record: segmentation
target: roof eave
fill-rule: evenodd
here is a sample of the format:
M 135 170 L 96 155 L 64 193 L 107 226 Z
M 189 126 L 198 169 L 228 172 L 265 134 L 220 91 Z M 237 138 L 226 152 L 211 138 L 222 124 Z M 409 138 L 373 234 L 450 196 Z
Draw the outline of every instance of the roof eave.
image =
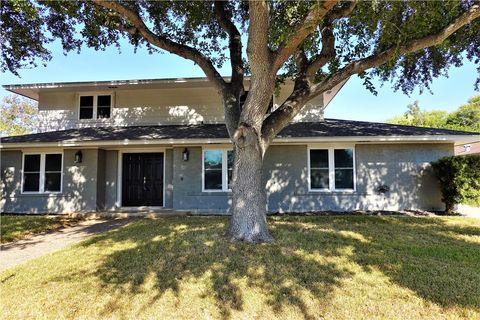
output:
M 277 138 L 272 142 L 275 144 L 294 144 L 325 143 L 346 142 L 363 144 L 376 143 L 449 143 L 455 144 L 464 143 L 470 143 L 478 140 L 478 136 L 474 135 L 438 135 L 436 136 L 428 135 L 422 136 L 360 136 L 306 137 L 289 137 Z M 206 138 L 202 139 L 169 139 L 121 140 L 88 141 L 74 140 L 70 140 L 58 142 L 36 142 L 8 143 L 0 144 L 0 149 L 38 148 L 45 147 L 69 148 L 72 147 L 96 147 L 135 146 L 158 145 L 191 145 L 214 144 L 220 144 L 231 143 L 231 140 L 227 138 Z

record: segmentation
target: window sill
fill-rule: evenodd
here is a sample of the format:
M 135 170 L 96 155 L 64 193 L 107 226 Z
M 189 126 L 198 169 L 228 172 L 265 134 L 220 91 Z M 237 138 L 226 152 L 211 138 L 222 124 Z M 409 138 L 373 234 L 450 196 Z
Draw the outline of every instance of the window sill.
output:
M 317 194 L 321 193 L 326 194 L 354 194 L 358 192 L 355 190 L 347 190 L 349 189 L 341 190 L 342 189 L 336 190 L 321 189 L 315 190 L 316 189 L 312 189 L 308 190 L 309 195 L 310 194 L 313 193 Z
M 230 194 L 233 192 L 230 190 L 202 190 L 202 194 L 220 195 L 223 194 Z
M 98 123 L 103 123 L 114 120 L 110 117 L 111 118 L 107 118 L 91 119 L 77 119 L 81 122 Z
M 21 192 L 20 195 L 25 196 L 34 196 L 41 197 L 56 196 L 64 194 L 60 191 L 58 192 Z

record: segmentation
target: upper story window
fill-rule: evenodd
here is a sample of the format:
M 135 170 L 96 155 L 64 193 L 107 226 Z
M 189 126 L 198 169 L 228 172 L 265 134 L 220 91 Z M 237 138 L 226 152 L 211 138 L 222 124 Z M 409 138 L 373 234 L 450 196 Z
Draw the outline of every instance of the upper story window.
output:
M 314 191 L 355 190 L 354 148 L 320 148 L 318 149 L 310 149 L 308 158 L 309 174 L 309 186 L 310 190 Z
M 61 153 L 40 153 L 38 154 L 24 154 L 23 163 L 22 192 L 29 193 L 60 192 L 61 192 L 62 178 L 62 166 L 63 157 Z
M 213 150 L 212 148 L 207 150 L 203 150 L 203 191 L 227 191 L 231 190 L 232 175 L 233 169 L 234 155 L 233 150 L 223 149 Z
M 108 94 L 101 94 L 97 95 L 84 95 L 80 96 L 79 107 L 79 119 L 103 119 L 110 118 L 111 114 L 112 96 Z

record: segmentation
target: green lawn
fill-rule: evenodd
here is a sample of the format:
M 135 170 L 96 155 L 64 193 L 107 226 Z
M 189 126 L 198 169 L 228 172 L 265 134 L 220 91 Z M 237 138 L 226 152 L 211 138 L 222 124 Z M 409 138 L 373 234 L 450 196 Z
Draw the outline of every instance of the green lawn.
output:
M 3 243 L 27 237 L 27 236 L 70 225 L 74 224 L 78 219 L 59 216 L 52 216 L 44 215 L 40 216 L 26 215 L 6 215 L 2 214 L 0 217 L 1 242 Z
M 141 219 L 119 229 L 92 238 L 63 250 L 0 273 L 1 307 L 0 318 L 11 319 L 40 318 L 125 319 L 279 319 L 305 318 L 346 319 L 456 319 L 480 319 L 480 220 L 457 217 L 432 218 L 343 216 L 275 217 L 268 219 L 277 242 L 258 246 L 225 242 L 221 237 L 227 218 L 187 217 L 155 219 Z

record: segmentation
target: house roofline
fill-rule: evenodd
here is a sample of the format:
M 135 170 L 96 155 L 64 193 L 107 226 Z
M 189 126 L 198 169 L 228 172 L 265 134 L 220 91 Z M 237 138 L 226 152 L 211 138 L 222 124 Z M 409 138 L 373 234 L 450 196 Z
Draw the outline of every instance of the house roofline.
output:
M 276 138 L 272 143 L 276 145 L 281 144 L 296 144 L 350 142 L 360 144 L 402 143 L 450 143 L 454 144 L 463 143 L 470 143 L 478 139 L 478 137 L 469 135 L 438 135 L 436 136 L 426 135 L 420 136 L 353 136 L 331 137 L 306 137 L 284 138 Z M 217 144 L 230 144 L 231 140 L 227 138 L 213 138 L 211 139 L 158 139 L 128 140 L 130 139 L 120 140 L 88 141 L 74 140 L 55 142 L 12 143 L 0 144 L 0 149 L 6 150 L 9 149 L 30 148 L 59 147 L 65 148 L 76 147 L 100 147 L 135 146 L 164 145 L 194 145 Z
M 205 77 L 179 77 L 177 78 L 142 79 L 115 80 L 93 81 L 63 82 L 47 82 L 39 83 L 17 84 L 11 84 L 1 85 L 4 89 L 10 92 L 24 96 L 33 100 L 38 101 L 38 91 L 48 89 L 80 88 L 85 87 L 116 87 L 114 88 L 141 85 L 161 85 L 179 83 L 177 84 L 186 83 L 203 83 L 207 84 L 211 82 Z M 226 82 L 230 81 L 231 77 L 223 77 Z M 250 77 L 245 77 L 245 81 L 249 81 Z
M 5 89 L 10 91 L 17 89 L 49 89 L 70 87 L 97 86 L 103 86 L 107 85 L 116 86 L 130 85 L 147 84 L 159 84 L 174 83 L 197 82 L 209 82 L 208 78 L 204 77 L 180 77 L 178 78 L 168 78 L 146 79 L 138 79 L 116 80 L 90 81 L 66 82 L 48 82 L 40 83 L 18 84 L 8 84 L 1 86 Z M 230 81 L 231 77 L 223 77 L 225 81 Z M 246 80 L 249 80 L 249 77 L 245 77 Z

